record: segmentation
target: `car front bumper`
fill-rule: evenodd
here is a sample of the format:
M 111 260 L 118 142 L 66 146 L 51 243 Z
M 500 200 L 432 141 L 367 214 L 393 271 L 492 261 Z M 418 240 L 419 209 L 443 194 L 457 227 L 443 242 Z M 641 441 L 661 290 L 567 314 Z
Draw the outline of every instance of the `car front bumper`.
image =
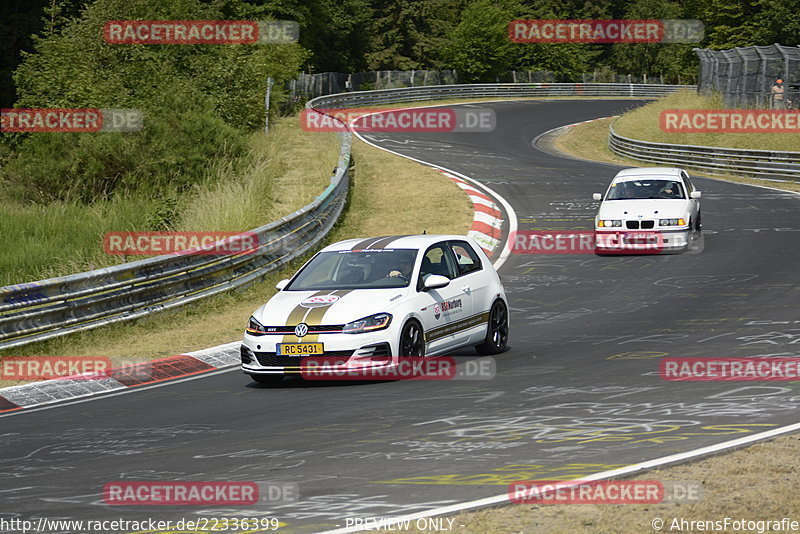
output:
M 673 251 L 684 250 L 690 245 L 691 231 L 689 227 L 669 230 L 595 230 L 595 248 L 597 252 L 606 253 L 631 254 L 655 254 Z
M 310 356 L 289 356 L 276 354 L 276 345 L 281 342 L 283 335 L 268 335 L 256 336 L 245 334 L 240 350 L 243 372 L 247 374 L 272 375 L 299 375 L 303 373 L 304 364 L 325 362 L 327 364 L 338 365 L 363 366 L 379 368 L 391 365 L 393 356 L 397 351 L 391 326 L 389 329 L 371 333 L 353 334 L 320 334 L 315 342 L 323 344 L 325 354 Z

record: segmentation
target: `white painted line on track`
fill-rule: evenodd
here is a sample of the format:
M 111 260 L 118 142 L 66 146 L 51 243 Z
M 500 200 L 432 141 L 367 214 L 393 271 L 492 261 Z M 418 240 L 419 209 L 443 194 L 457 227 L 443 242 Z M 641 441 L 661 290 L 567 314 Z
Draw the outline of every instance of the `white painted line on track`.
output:
M 702 456 L 716 453 L 800 430 L 800 422 L 790 425 L 709 446 L 634 464 L 621 468 L 597 473 L 579 478 L 583 481 L 594 481 L 613 478 L 617 478 L 653 468 L 681 462 Z M 397 517 L 387 518 L 380 524 L 383 529 L 404 521 L 410 521 L 440 515 L 451 514 L 484 507 L 512 504 L 507 492 L 500 495 L 451 505 Z M 343 534 L 364 531 L 363 527 L 347 527 L 322 532 L 321 534 Z

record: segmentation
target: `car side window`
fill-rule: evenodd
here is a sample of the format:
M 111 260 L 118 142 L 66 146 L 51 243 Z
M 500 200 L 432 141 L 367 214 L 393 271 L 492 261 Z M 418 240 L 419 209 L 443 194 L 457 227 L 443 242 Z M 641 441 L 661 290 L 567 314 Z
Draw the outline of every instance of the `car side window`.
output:
M 424 286 L 424 282 L 427 277 L 431 275 L 440 275 L 452 280 L 456 277 L 456 268 L 452 256 L 448 252 L 446 243 L 437 243 L 427 249 L 422 259 L 419 278 L 416 289 L 421 290 Z
M 471 246 L 467 242 L 457 241 L 451 243 L 451 249 L 455 257 L 459 277 L 460 276 L 481 270 L 482 267 L 480 258 L 478 256 Z
M 695 187 L 687 173 L 683 172 L 681 174 L 687 187 L 687 191 L 690 193 L 695 190 Z

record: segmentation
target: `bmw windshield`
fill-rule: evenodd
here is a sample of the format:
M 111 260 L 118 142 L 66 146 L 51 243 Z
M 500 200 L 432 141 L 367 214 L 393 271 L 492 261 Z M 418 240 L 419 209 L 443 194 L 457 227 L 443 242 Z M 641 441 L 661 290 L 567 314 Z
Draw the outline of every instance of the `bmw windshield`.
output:
M 639 180 L 633 180 L 617 182 L 612 184 L 605 200 L 655 199 L 686 199 L 684 189 L 681 182 L 667 179 L 647 180 L 641 179 Z
M 408 249 L 376 249 L 372 250 L 322 252 L 317 255 L 302 269 L 285 289 L 292 291 L 317 290 L 394 288 L 408 287 L 418 250 Z

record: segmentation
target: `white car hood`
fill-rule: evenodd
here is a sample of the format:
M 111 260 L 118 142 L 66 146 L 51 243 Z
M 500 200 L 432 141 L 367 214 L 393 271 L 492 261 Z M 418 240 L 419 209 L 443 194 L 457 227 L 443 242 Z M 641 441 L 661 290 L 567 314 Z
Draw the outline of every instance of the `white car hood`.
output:
M 401 288 L 310 291 L 279 291 L 252 315 L 264 326 L 294 326 L 301 322 L 316 325 L 335 325 L 344 324 L 377 313 L 388 311 L 402 301 L 409 294 L 409 287 Z
M 638 199 L 634 200 L 615 200 L 602 202 L 597 217 L 601 219 L 619 220 L 643 218 L 641 219 L 680 218 L 688 212 L 689 201 L 684 199 Z

